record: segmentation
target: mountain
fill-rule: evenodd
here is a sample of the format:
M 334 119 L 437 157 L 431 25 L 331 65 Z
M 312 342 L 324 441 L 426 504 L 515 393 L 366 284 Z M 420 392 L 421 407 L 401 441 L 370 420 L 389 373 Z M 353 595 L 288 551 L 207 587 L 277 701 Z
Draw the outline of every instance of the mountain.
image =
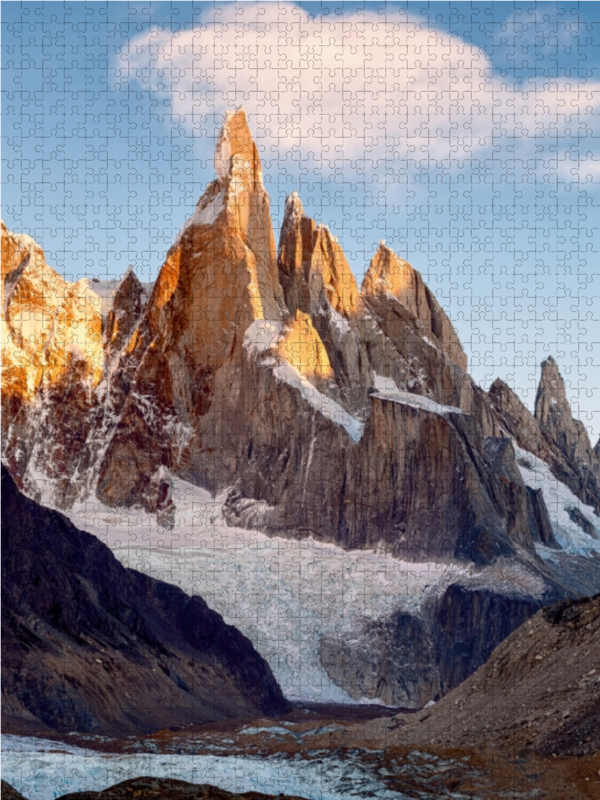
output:
M 389 720 L 372 722 L 362 726 L 361 735 L 370 739 L 376 731 L 385 737 L 386 747 L 400 741 L 404 745 L 440 745 L 448 747 L 489 747 L 507 748 L 516 753 L 526 749 L 544 755 L 579 756 L 598 753 L 600 745 L 600 595 L 578 601 L 568 601 L 543 609 L 516 630 L 495 649 L 486 664 L 439 702 L 416 715 L 400 715 Z
M 541 377 L 536 396 L 534 416 L 529 412 L 515 394 L 504 382 L 497 380 L 492 384 L 489 393 L 490 401 L 507 435 L 513 436 L 520 446 L 547 463 L 552 473 L 557 480 L 567 485 L 580 500 L 594 509 L 596 515 L 600 515 L 600 460 L 598 456 L 598 445 L 593 450 L 584 424 L 573 418 L 566 394 L 564 382 L 554 358 L 549 357 L 542 364 Z
M 359 289 L 335 234 L 307 216 L 297 192 L 288 196 L 277 250 L 259 156 L 243 109 L 227 115 L 215 151 L 215 175 L 174 242 L 150 292 L 130 271 L 112 292 L 94 292 L 94 282 L 65 283 L 45 262 L 42 250 L 30 239 L 2 230 L 4 309 L 3 459 L 25 493 L 69 513 L 76 501 L 145 509 L 164 528 L 178 526 L 173 481 L 182 480 L 218 495 L 223 519 L 231 526 L 294 539 L 309 537 L 348 549 L 384 550 L 400 560 L 460 564 L 466 572 L 459 582 L 434 584 L 417 610 L 398 600 L 385 618 L 366 618 L 323 638 L 320 658 L 330 677 L 356 699 L 377 698 L 414 707 L 449 690 L 482 664 L 502 638 L 543 605 L 600 590 L 599 449 L 592 449 L 584 426 L 572 418 L 556 363 L 545 361 L 534 416 L 507 385 L 497 380 L 487 394 L 468 374 L 468 359 L 453 325 L 418 271 L 381 242 Z M 401 667 L 408 652 L 420 668 Z
M 2 715 L 4 732 L 75 731 L 120 735 L 149 732 L 167 726 L 263 715 L 277 715 L 289 708 L 267 664 L 238 629 L 224 623 L 220 615 L 210 609 L 200 596 L 190 597 L 177 588 L 123 567 L 96 537 L 78 530 L 59 512 L 42 507 L 21 494 L 2 465 Z

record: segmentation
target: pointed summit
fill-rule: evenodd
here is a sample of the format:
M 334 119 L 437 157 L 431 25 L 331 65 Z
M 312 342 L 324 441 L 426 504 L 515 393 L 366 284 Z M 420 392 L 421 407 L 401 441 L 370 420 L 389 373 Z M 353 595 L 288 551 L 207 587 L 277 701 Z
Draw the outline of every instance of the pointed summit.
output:
M 284 219 L 287 220 L 293 219 L 299 216 L 306 216 L 299 193 L 297 191 L 293 191 L 285 200 L 285 204 Z
M 238 237 L 251 252 L 256 272 L 253 302 L 256 318 L 277 319 L 281 314 L 275 242 L 270 213 L 270 201 L 263 184 L 261 165 L 257 147 L 253 140 L 244 109 L 240 107 L 234 112 L 227 112 L 215 147 L 214 162 L 217 179 L 210 184 L 197 202 L 193 215 L 184 225 L 174 243 L 174 247 L 191 244 L 198 255 L 207 237 L 206 229 L 211 229 L 220 241 L 225 237 Z
M 107 316 L 104 335 L 107 358 L 109 362 L 122 349 L 140 318 L 146 302 L 146 295 L 142 285 L 135 273 L 133 267 L 129 265 L 114 295 L 112 305 Z
M 560 374 L 557 363 L 553 357 L 549 356 L 541 363 L 541 376 L 536 395 L 535 406 L 535 417 L 542 428 L 554 438 L 552 433 L 556 433 L 555 429 L 559 419 L 568 424 L 572 421 L 571 409 L 567 399 L 564 382 Z
M 426 294 L 426 288 L 420 274 L 406 261 L 397 256 L 382 240 L 371 262 L 362 284 L 361 293 L 365 295 L 380 293 L 390 293 L 406 306 L 410 311 L 428 327 L 431 328 L 431 314 Z
M 294 192 L 285 200 L 285 213 L 280 237 L 278 263 L 280 280 L 288 308 L 293 315 L 299 309 L 307 314 L 324 312 L 329 306 L 337 313 L 347 317 L 355 311 L 359 296 L 358 288 L 353 274 L 347 262 L 342 248 L 326 226 L 318 224 L 305 213 L 298 193 Z
M 569 460 L 579 462 L 590 465 L 593 460 L 591 445 L 584 424 L 573 418 L 569 402 L 567 398 L 564 381 L 559 371 L 557 363 L 551 355 L 541 363 L 541 376 L 536 395 L 535 404 L 535 417 L 542 431 L 556 444 Z
M 252 138 L 245 111 L 242 106 L 234 112 L 227 112 L 218 138 L 214 156 L 215 169 L 218 179 L 222 182 L 231 177 L 232 171 L 244 172 L 249 183 L 262 185 L 262 170 L 258 150 Z
M 374 295 L 391 295 L 401 303 L 435 335 L 442 345 L 443 351 L 457 366 L 466 372 L 468 362 L 457 333 L 449 319 L 423 280 L 422 275 L 406 261 L 398 256 L 381 240 L 363 281 L 360 294 L 366 299 Z
M 280 319 L 283 304 L 278 283 L 275 242 L 270 214 L 270 202 L 262 181 L 262 171 L 258 150 L 253 140 L 243 108 L 226 114 L 218 138 L 214 156 L 217 179 L 210 183 L 196 205 L 193 216 L 185 223 L 170 252 L 170 262 L 178 250 L 180 263 L 195 259 L 193 273 L 204 272 L 204 278 L 212 288 L 209 293 L 219 298 L 231 298 L 223 303 L 224 324 L 232 325 L 233 305 L 249 305 L 249 323 L 254 319 Z M 159 288 L 166 300 L 171 296 L 173 276 L 170 269 L 158 280 Z M 243 290 L 240 281 L 247 286 Z M 239 311 L 233 315 L 239 319 Z

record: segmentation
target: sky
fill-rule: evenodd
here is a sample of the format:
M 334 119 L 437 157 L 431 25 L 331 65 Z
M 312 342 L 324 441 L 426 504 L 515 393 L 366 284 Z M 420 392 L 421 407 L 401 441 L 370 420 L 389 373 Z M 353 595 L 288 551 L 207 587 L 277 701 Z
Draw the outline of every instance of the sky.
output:
M 423 275 L 456 326 L 469 358 L 471 375 L 486 389 L 497 376 L 506 380 L 532 409 L 541 360 L 551 353 L 559 363 L 575 414 L 587 425 L 594 444 L 600 434 L 600 232 L 600 3 L 354 3 L 2 2 L 2 217 L 11 231 L 29 233 L 45 249 L 47 261 L 71 281 L 83 276 L 116 279 L 132 264 L 141 280 L 154 280 L 172 242 L 214 173 L 213 146 L 225 111 L 243 105 L 260 152 L 277 237 L 285 196 L 298 190 L 307 212 L 335 232 L 360 283 L 381 238 Z

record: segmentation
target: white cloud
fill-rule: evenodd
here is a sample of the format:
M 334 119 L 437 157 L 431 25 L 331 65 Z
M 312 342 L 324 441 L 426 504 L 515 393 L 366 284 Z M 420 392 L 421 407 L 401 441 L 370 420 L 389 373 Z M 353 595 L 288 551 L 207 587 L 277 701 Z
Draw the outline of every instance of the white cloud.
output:
M 567 182 L 582 184 L 600 183 L 600 158 L 594 159 L 590 157 L 579 158 L 573 157 L 571 158 L 561 159 L 558 163 L 557 173 L 560 179 Z
M 560 78 L 534 79 L 519 89 L 495 75 L 486 52 L 449 34 L 428 27 L 423 21 L 396 11 L 393 17 L 369 9 L 337 16 L 314 17 L 296 5 L 275 3 L 262 6 L 253 4 L 228 4 L 206 11 L 194 29 L 176 32 L 160 28 L 139 35 L 119 54 L 115 68 L 117 87 L 145 89 L 170 102 L 172 111 L 186 129 L 210 133 L 226 109 L 243 104 L 250 116 L 252 129 L 268 151 L 296 152 L 301 158 L 311 151 L 322 161 L 345 159 L 431 159 L 435 161 L 484 156 L 515 139 L 524 158 L 545 142 L 545 147 L 588 132 L 600 109 L 600 83 Z

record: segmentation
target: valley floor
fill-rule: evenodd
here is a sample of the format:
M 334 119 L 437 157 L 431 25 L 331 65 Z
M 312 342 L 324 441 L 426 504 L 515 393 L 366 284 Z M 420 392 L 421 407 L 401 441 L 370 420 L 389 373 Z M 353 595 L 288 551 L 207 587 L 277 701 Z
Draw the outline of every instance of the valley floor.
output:
M 310 800 L 340 800 L 373 797 L 383 800 L 429 800 L 479 798 L 483 800 L 595 800 L 600 794 L 600 754 L 579 758 L 542 757 L 506 749 L 456 749 L 426 746 L 414 748 L 386 740 L 385 734 L 370 735 L 364 711 L 353 706 L 317 708 L 299 707 L 282 721 L 258 720 L 252 725 L 231 723 L 178 731 L 162 731 L 151 736 L 117 740 L 91 736 L 69 735 L 62 740 L 4 735 L 2 745 L 2 777 L 30 800 L 53 800 L 68 792 L 97 791 L 141 775 L 212 784 L 232 792 L 260 791 L 268 795 L 291 794 Z M 386 730 L 385 716 L 380 716 L 381 728 Z

